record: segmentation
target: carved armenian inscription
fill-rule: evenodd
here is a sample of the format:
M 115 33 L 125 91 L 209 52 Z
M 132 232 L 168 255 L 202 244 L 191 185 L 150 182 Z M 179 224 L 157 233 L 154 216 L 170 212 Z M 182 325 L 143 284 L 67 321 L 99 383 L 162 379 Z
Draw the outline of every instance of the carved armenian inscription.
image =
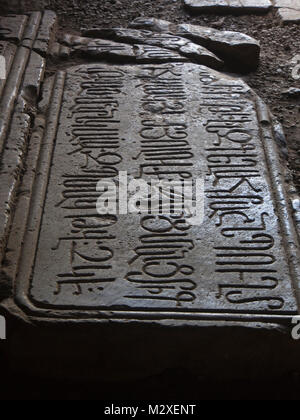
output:
M 197 65 L 180 64 L 131 66 L 85 65 L 70 69 L 67 75 L 50 176 L 29 295 L 35 306 L 60 309 L 97 309 L 146 311 L 253 313 L 289 313 L 297 310 L 293 289 L 293 275 L 288 263 L 289 256 L 283 242 L 280 222 L 277 212 L 254 98 L 249 88 L 243 83 Z M 201 177 L 205 179 L 205 219 L 203 225 L 193 226 L 186 222 L 185 215 L 117 214 L 99 215 L 96 210 L 96 203 L 100 193 L 96 189 L 99 180 L 114 180 L 117 186 L 120 171 L 127 171 L 129 179 L 190 180 Z

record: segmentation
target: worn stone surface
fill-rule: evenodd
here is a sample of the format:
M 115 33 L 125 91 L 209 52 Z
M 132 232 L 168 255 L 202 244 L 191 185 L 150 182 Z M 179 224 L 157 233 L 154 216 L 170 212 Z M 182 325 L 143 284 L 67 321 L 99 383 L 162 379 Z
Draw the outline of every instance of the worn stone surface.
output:
M 298 88 L 292 87 L 282 93 L 285 95 L 287 95 L 293 97 L 299 97 L 300 95 L 300 89 Z
M 16 295 L 1 306 L 9 313 L 24 317 L 40 326 L 38 330 L 24 327 L 17 329 L 10 354 L 16 366 L 49 375 L 54 372 L 58 354 L 63 363 L 62 372 L 72 375 L 71 366 L 80 366 L 88 360 L 88 376 L 100 374 L 102 378 L 132 377 L 148 375 L 170 366 L 187 366 L 203 374 L 233 376 L 248 359 L 244 374 L 256 376 L 263 367 L 267 372 L 284 371 L 298 364 L 298 347 L 286 337 L 284 326 L 298 310 L 299 259 L 297 238 L 285 191 L 284 180 L 273 133 L 279 131 L 268 110 L 244 82 L 195 64 L 185 63 L 158 65 L 114 65 L 96 63 L 69 68 L 46 80 L 39 111 L 43 116 L 36 119 L 25 175 L 8 244 L 3 274 L 16 286 Z M 99 179 L 116 179 L 119 170 L 128 170 L 130 179 L 205 177 L 206 201 L 205 220 L 202 226 L 190 226 L 184 217 L 132 215 L 100 216 L 94 211 L 97 198 L 96 185 Z M 298 214 L 298 202 L 296 198 L 293 202 L 294 214 Z M 182 360 L 181 353 L 189 353 L 189 360 Z M 128 353 L 120 355 L 120 348 L 129 348 Z M 212 343 L 219 343 L 215 351 L 211 353 Z M 37 358 L 48 362 L 36 365 Z M 100 362 L 104 357 L 106 361 L 104 368 Z M 53 342 L 62 344 L 53 348 Z
M 148 17 L 140 17 L 135 19 L 135 20 L 131 22 L 130 27 L 140 29 L 152 30 L 152 31 L 165 33 L 172 32 L 176 32 L 177 26 L 176 24 L 171 25 L 173 24 L 171 22 L 161 19 L 154 18 Z
M 56 60 L 63 59 L 69 59 L 72 53 L 72 49 L 68 47 L 65 45 L 63 45 L 58 42 L 54 42 L 52 45 L 50 52 L 50 56 L 54 59 Z
M 39 31 L 33 47 L 35 51 L 45 56 L 49 51 L 51 47 L 51 43 L 53 43 L 56 35 L 56 29 L 58 20 L 57 15 L 53 12 L 48 10 L 44 12 L 43 17 Z
M 151 30 L 163 33 L 171 33 L 178 36 L 187 38 L 203 46 L 224 59 L 229 66 L 236 70 L 248 72 L 257 68 L 259 62 L 260 50 L 260 44 L 254 39 L 246 35 L 237 32 L 223 31 L 195 25 L 183 24 L 178 25 L 162 20 L 150 18 L 138 18 L 131 23 L 131 27 Z
M 300 0 L 223 0 L 184 0 L 185 5 L 192 11 L 198 13 L 224 13 L 239 14 L 262 13 L 266 13 L 272 9 L 277 7 L 279 15 L 284 22 L 289 23 L 300 23 Z
M 266 106 L 242 80 L 191 62 L 184 52 L 171 49 L 169 44 L 149 45 L 133 38 L 142 32 L 123 31 L 112 37 L 131 35 L 121 42 L 63 34 L 58 41 L 55 35 L 56 17 L 52 14 L 30 14 L 21 40 L 13 48 L 4 40 L 1 45 L 11 54 L 11 72 L 2 88 L 0 121 L 1 157 L 0 177 L 1 251 L 4 255 L 0 280 L 0 312 L 7 316 L 13 331 L 9 353 L 13 366 L 44 374 L 78 375 L 84 365 L 88 376 L 100 374 L 102 378 L 131 377 L 149 375 L 171 366 L 183 366 L 205 375 L 257 375 L 263 369 L 268 372 L 285 372 L 299 365 L 299 344 L 288 339 L 291 317 L 299 312 L 299 240 L 296 227 L 299 222 L 299 198 L 295 192 L 289 197 L 288 173 L 281 159 L 278 146 L 286 153 L 286 145 L 281 126 L 274 119 Z M 95 188 L 99 180 L 118 181 L 118 171 L 127 171 L 130 179 L 183 180 L 200 178 L 205 180 L 205 220 L 201 225 L 189 225 L 189 215 L 99 215 L 96 211 L 96 202 L 100 194 Z M 228 47 L 226 54 L 239 60 L 242 43 L 254 45 L 259 55 L 259 45 L 237 34 L 148 20 L 159 31 L 172 33 L 179 38 L 192 39 L 211 51 Z M 44 80 L 45 60 L 44 56 L 59 60 L 60 67 Z
M 73 51 L 81 52 L 86 55 L 90 55 L 96 59 L 105 59 L 134 62 L 181 62 L 188 61 L 188 59 L 180 54 L 166 49 L 150 45 L 142 45 L 136 44 L 132 45 L 105 40 L 80 37 L 72 35 L 64 34 L 61 41 L 69 47 L 73 47 Z M 217 61 L 217 58 L 213 61 Z
M 300 9 L 298 10 L 291 9 L 287 8 L 280 8 L 279 10 L 279 14 L 282 19 L 285 23 L 300 23 Z
M 14 44 L 6 42 L 7 41 L 0 41 L 0 53 L 5 59 L 5 71 L 6 75 L 8 74 L 11 68 L 16 52 L 16 47 Z M 3 89 L 5 85 L 5 79 L 1 79 L 0 82 L 0 96 L 1 96 Z
M 11 41 L 21 41 L 26 25 L 28 19 L 27 16 L 24 16 L 20 15 L 18 16 L 10 16 L 0 17 L 0 38 L 3 39 Z
M 222 69 L 224 62 L 205 48 L 191 42 L 185 38 L 175 36 L 168 34 L 160 34 L 150 31 L 143 30 L 145 31 L 130 29 L 124 29 L 119 28 L 115 29 L 94 29 L 85 31 L 82 35 L 93 37 L 97 37 L 107 39 L 113 39 L 118 41 L 150 45 L 153 45 L 171 50 L 177 51 L 181 54 L 198 63 L 203 64 L 216 69 Z
M 175 319 L 201 318 L 208 312 L 222 317 L 222 312 L 241 319 L 245 313 L 263 316 L 297 314 L 297 299 L 294 288 L 299 279 L 296 249 L 286 244 L 297 240 L 293 236 L 286 205 L 277 206 L 283 199 L 280 181 L 280 169 L 272 136 L 271 119 L 267 110 L 242 81 L 228 78 L 198 65 L 177 63 L 172 65 L 135 66 L 85 65 L 72 68 L 56 77 L 50 103 L 50 124 L 46 128 L 41 162 L 37 171 L 41 171 L 28 213 L 29 217 L 22 250 L 17 282 L 18 288 L 17 301 L 40 316 L 60 313 L 62 318 L 71 317 L 73 309 L 82 316 L 101 318 L 100 310 L 111 311 L 111 317 L 129 317 L 134 310 L 134 318 L 151 319 L 159 312 L 163 318 L 165 311 Z M 118 171 L 127 170 L 130 177 L 181 179 L 205 176 L 206 190 L 206 217 L 202 226 L 191 227 L 185 219 L 162 216 L 99 216 L 95 211 L 97 197 L 96 184 L 103 177 L 116 180 Z M 9 277 L 21 248 L 14 235 L 14 245 L 9 243 L 8 260 L 13 259 L 6 271 Z M 43 214 L 40 204 L 45 201 Z M 171 139 L 178 147 L 170 146 Z
M 40 28 L 40 25 L 42 21 L 43 14 L 40 12 L 33 12 L 29 17 L 29 21 L 22 39 L 22 46 L 26 47 L 31 49 L 33 46 L 36 40 L 37 35 Z
M 207 12 L 214 13 L 266 13 L 272 8 L 272 4 L 271 0 L 184 0 L 185 5 L 194 12 L 207 13 Z
M 275 2 L 275 7 L 278 8 L 278 12 L 282 20 L 287 23 L 299 23 L 300 21 L 300 0 L 274 0 Z
M 40 27 L 43 14 L 38 12 L 28 16 L 11 15 L 0 19 L 0 37 L 5 41 L 0 41 L 0 53 L 5 56 L 6 66 L 6 78 L 0 81 L 0 153 L 1 157 L 0 176 L 0 194 L 1 198 L 0 209 L 0 260 L 2 260 L 4 253 L 13 216 L 18 189 L 23 171 L 31 129 L 31 124 L 36 113 L 36 107 L 41 85 L 44 77 L 45 61 L 42 57 L 29 49 L 33 46 Z

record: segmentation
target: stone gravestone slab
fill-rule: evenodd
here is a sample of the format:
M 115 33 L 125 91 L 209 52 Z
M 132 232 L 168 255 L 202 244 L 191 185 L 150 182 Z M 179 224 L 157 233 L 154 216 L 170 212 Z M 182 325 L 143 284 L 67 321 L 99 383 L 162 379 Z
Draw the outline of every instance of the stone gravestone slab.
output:
M 226 339 L 231 341 L 237 324 L 242 329 L 238 336 L 249 343 L 254 332 L 267 334 L 258 341 L 269 349 L 268 332 L 272 325 L 288 322 L 291 316 L 298 313 L 299 258 L 296 232 L 290 215 L 274 138 L 274 128 L 268 110 L 243 82 L 193 64 L 122 66 L 95 63 L 72 68 L 47 81 L 46 90 L 51 96 L 48 121 L 42 141 L 38 141 L 39 156 L 34 148 L 28 162 L 36 169 L 28 174 L 27 185 L 33 186 L 30 206 L 27 197 L 21 197 L 7 254 L 10 264 L 5 272 L 16 281 L 16 303 L 33 322 L 66 322 L 68 335 L 72 329 L 70 322 L 81 322 L 86 342 L 98 336 L 107 362 L 107 372 L 102 368 L 101 376 L 128 375 L 124 370 L 128 360 L 122 356 L 122 367 L 115 361 L 117 350 L 110 337 L 112 325 L 118 326 L 114 338 L 119 345 L 129 345 L 133 359 L 137 354 L 132 346 L 141 341 L 143 368 L 135 361 L 129 375 L 150 373 L 159 347 L 160 361 L 155 363 L 155 369 L 169 364 L 182 353 L 172 350 L 180 330 L 185 343 L 202 342 L 201 355 L 190 348 L 194 367 L 208 357 L 209 350 L 202 344 L 208 332 L 218 342 L 218 326 L 231 331 Z M 203 177 L 205 181 L 205 220 L 201 226 L 190 226 L 184 216 L 120 215 L 99 216 L 96 211 L 97 183 L 101 179 L 117 181 L 119 171 L 127 171 L 130 179 L 189 179 Z M 253 357 L 257 368 L 262 359 L 250 345 Z M 97 334 L 86 329 L 90 323 L 97 325 Z M 186 328 L 191 324 L 198 327 L 196 336 Z M 265 322 L 266 328 L 251 329 L 258 322 Z M 40 357 L 45 351 L 34 341 Z M 170 325 L 170 332 L 160 329 Z M 145 338 L 150 333 L 152 345 Z M 44 339 L 52 349 L 48 336 Z M 222 348 L 230 352 L 226 343 Z M 219 359 L 213 361 L 215 369 Z
M 43 165 L 39 188 L 45 194 L 33 196 L 19 273 L 18 299 L 41 316 L 50 309 L 61 312 L 61 317 L 71 316 L 74 307 L 85 316 L 92 310 L 116 311 L 111 316 L 130 316 L 130 311 L 135 311 L 135 318 L 150 318 L 159 311 L 180 319 L 199 318 L 210 312 L 218 316 L 225 312 L 234 317 L 238 314 L 284 315 L 298 312 L 294 287 L 298 284 L 299 276 L 296 249 L 281 240 L 292 235 L 286 208 L 282 204 L 284 197 L 278 184 L 280 171 L 277 161 L 270 117 L 245 84 L 192 64 L 141 66 L 117 66 L 92 64 L 73 68 L 61 74 L 52 94 L 62 98 L 61 106 L 56 104 L 46 138 Z M 95 190 L 100 179 L 118 181 L 120 171 L 127 171 L 130 179 L 158 180 L 205 179 L 205 220 L 201 226 L 191 226 L 186 217 L 162 215 L 109 215 L 101 217 L 96 210 L 97 199 L 101 194 Z M 40 204 L 45 201 L 42 214 Z M 102 316 L 96 312 L 90 316 Z
M 211 0 L 184 0 L 185 5 L 193 11 L 197 12 L 206 13 L 239 13 L 243 14 L 252 13 L 267 13 L 272 7 L 272 1 L 270 0 Z
M 300 21 L 300 0 L 274 0 L 274 4 L 277 9 L 278 7 L 278 12 L 282 20 L 287 23 L 299 23 Z
M 270 10 L 274 9 L 278 10 L 278 14 L 284 23 L 299 23 L 300 19 L 300 0 L 238 0 L 240 1 L 232 0 L 184 0 L 184 4 L 191 12 L 198 13 L 241 14 L 261 14 L 268 13 Z
M 69 38 L 68 48 L 80 47 L 80 53 L 89 53 L 89 63 L 69 66 L 44 80 L 31 125 L 21 185 L 17 186 L 1 274 L 2 311 L 12 320 L 14 328 L 9 351 L 15 367 L 57 375 L 57 365 L 62 373 L 100 375 L 104 378 L 143 376 L 168 367 L 181 366 L 192 368 L 204 374 L 238 375 L 243 365 L 244 375 L 258 375 L 262 368 L 273 373 L 284 372 L 298 366 L 299 345 L 287 337 L 291 327 L 291 318 L 299 313 L 299 239 L 291 204 L 287 172 L 281 159 L 276 142 L 284 146 L 284 135 L 265 105 L 243 81 L 195 63 L 171 50 L 171 63 L 166 63 L 170 50 L 155 46 L 144 65 L 139 61 L 140 51 L 131 46 L 123 57 L 126 44 L 112 44 L 124 62 L 108 62 L 110 55 L 103 55 L 105 41 Z M 204 219 L 201 205 L 195 215 L 184 209 L 179 212 L 133 213 L 124 207 L 132 197 L 126 185 L 142 180 L 149 186 L 153 181 L 181 183 L 195 181 L 204 186 Z M 21 97 L 30 103 L 32 91 L 39 95 L 40 77 L 33 90 L 27 79 L 38 72 L 41 55 L 52 53 L 35 42 L 42 39 L 38 34 L 45 32 L 59 57 L 61 47 L 53 38 L 54 15 L 38 16 L 42 24 L 31 43 L 34 49 Z M 98 182 L 114 184 L 117 201 L 107 214 L 98 214 L 97 204 L 107 191 Z M 18 110 L 21 115 L 28 115 L 28 107 Z M 172 190 L 170 195 L 173 201 L 176 193 Z

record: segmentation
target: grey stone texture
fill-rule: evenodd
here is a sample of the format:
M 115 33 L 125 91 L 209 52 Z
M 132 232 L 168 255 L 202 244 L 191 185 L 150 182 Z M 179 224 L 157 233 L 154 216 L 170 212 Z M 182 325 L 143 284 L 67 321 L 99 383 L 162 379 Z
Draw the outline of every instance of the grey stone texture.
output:
M 166 21 L 152 18 L 139 18 L 130 23 L 132 28 L 146 29 L 163 34 L 171 34 L 189 39 L 195 43 L 201 45 L 214 53 L 223 59 L 227 64 L 231 68 L 236 71 L 248 72 L 256 69 L 259 63 L 260 51 L 260 45 L 258 41 L 244 34 L 230 31 L 222 31 L 211 28 L 187 24 L 181 24 L 177 25 Z
M 299 314 L 299 198 L 288 182 L 289 176 L 282 152 L 287 148 L 281 127 L 264 104 L 243 80 L 212 69 L 221 55 L 226 56 L 225 65 L 235 57 L 240 63 L 243 49 L 259 55 L 259 45 L 249 37 L 187 25 L 176 25 L 151 19 L 133 25 L 151 27 L 151 33 L 138 30 L 85 31 L 83 37 L 70 34 L 57 35 L 56 15 L 50 12 L 29 15 L 21 36 L 11 23 L 2 34 L 1 51 L 7 57 L 8 77 L 1 85 L 0 118 L 1 159 L 0 178 L 1 275 L 0 280 L 0 312 L 14 325 L 9 352 L 12 365 L 23 371 L 50 375 L 80 375 L 82 369 L 89 378 L 100 375 L 104 379 L 131 378 L 153 374 L 169 367 L 185 367 L 205 375 L 254 377 L 262 371 L 279 375 L 299 366 L 299 343 L 289 338 L 292 316 Z M 130 179 L 182 181 L 200 179 L 205 180 L 205 215 L 203 224 L 191 225 L 189 214 L 97 214 L 96 203 L 102 192 L 96 189 L 99 180 L 120 183 L 119 171 L 127 171 Z M 49 55 L 62 65 L 45 78 L 46 59 Z M 181 50 L 193 42 L 201 45 L 191 62 L 190 51 Z M 195 63 L 204 52 L 216 61 L 203 65 Z
M 27 151 L 31 130 L 31 125 L 37 110 L 36 102 L 40 92 L 40 87 L 44 77 L 45 60 L 32 49 L 42 20 L 42 13 L 37 12 L 29 16 L 10 16 L 0 18 L 1 54 L 6 58 L 6 78 L 0 81 L 0 133 L 0 152 L 1 156 L 0 179 L 0 260 L 3 259 L 6 244 L 11 224 L 19 186 L 24 167 L 24 161 Z M 51 12 L 44 12 L 44 19 Z
M 144 63 L 186 62 L 190 60 L 220 70 L 225 64 L 222 57 L 229 64 L 234 56 L 237 64 L 243 54 L 248 57 L 254 54 L 256 58 L 251 62 L 258 64 L 259 54 L 259 44 L 254 40 L 241 34 L 210 31 L 206 28 L 192 27 L 187 28 L 183 26 L 179 28 L 183 36 L 168 34 L 163 34 L 153 31 L 122 29 L 97 32 L 94 38 L 63 34 L 59 43 L 56 36 L 57 32 L 57 16 L 49 10 L 43 13 L 37 12 L 27 15 L 11 15 L 0 18 L 0 26 L 1 50 L 6 60 L 7 80 L 0 80 L 0 93 L 3 92 L 0 105 L 2 111 L 0 117 L 0 148 L 3 153 L 8 154 L 10 150 L 12 155 L 6 158 L 8 164 L 1 169 L 6 180 L 1 186 L 2 209 L 1 213 L 1 252 L 2 258 L 9 230 L 15 202 L 15 198 L 23 167 L 23 158 L 26 154 L 31 121 L 36 114 L 36 101 L 40 93 L 40 86 L 43 80 L 45 63 L 43 59 L 49 55 L 58 60 L 63 59 L 68 60 L 73 54 L 93 57 L 95 60 L 104 59 L 122 62 Z M 11 129 L 14 137 L 14 124 L 24 125 L 24 135 L 20 135 L 17 147 L 12 139 L 12 147 L 8 141 Z M 91 36 L 96 30 L 88 30 L 86 34 Z M 15 112 L 21 112 L 20 116 L 14 117 Z M 121 42 L 104 39 L 110 37 Z M 246 63 L 244 63 L 246 71 L 252 70 L 250 65 L 246 70 Z M 190 38 L 195 38 L 196 42 L 192 42 Z M 164 26 L 163 21 L 157 24 Z M 13 155 L 16 148 L 17 156 Z M 15 121 L 10 128 L 11 121 Z M 17 100 L 18 106 L 14 106 Z M 215 54 L 216 49 L 219 53 Z
M 278 12 L 282 20 L 287 23 L 300 23 L 300 0 L 274 0 L 275 2 L 275 7 L 278 8 Z
M 54 12 L 50 11 L 44 12 L 40 27 L 34 44 L 33 49 L 39 53 L 44 56 L 48 53 L 49 49 L 49 45 L 53 44 L 55 36 L 56 36 L 57 16 Z
M 125 30 L 121 29 L 116 31 L 115 38 L 132 43 L 133 45 L 126 44 L 117 42 L 66 35 L 63 35 L 62 42 L 75 49 L 87 54 L 99 57 L 107 57 L 125 59 L 134 59 L 138 62 L 152 62 L 156 61 L 163 62 L 171 62 L 169 61 L 181 62 L 188 61 L 188 58 L 192 59 L 199 64 L 203 64 L 215 69 L 222 69 L 224 65 L 223 61 L 207 49 L 192 43 L 185 39 L 182 40 L 182 45 L 177 45 L 170 42 L 169 37 L 173 41 L 177 39 L 171 35 L 165 35 L 166 43 L 161 40 L 157 40 L 158 36 L 151 32 L 150 35 L 151 38 L 148 42 L 148 37 L 143 43 L 143 39 L 138 36 L 139 31 Z M 108 37 L 111 30 L 103 32 L 103 38 Z M 121 35 L 126 33 L 126 37 Z M 162 45 L 164 49 L 157 45 Z
M 198 12 L 204 13 L 208 12 L 213 13 L 229 13 L 266 13 L 272 8 L 272 4 L 271 0 L 184 0 L 185 5 L 193 11 Z
M 297 302 L 293 285 L 298 283 L 300 266 L 293 246 L 285 248 L 281 238 L 293 242 L 292 224 L 283 229 L 283 223 L 289 223 L 287 205 L 279 208 L 278 203 L 285 199 L 280 189 L 280 166 L 277 160 L 271 117 L 267 109 L 241 80 L 234 80 L 199 65 L 175 63 L 166 65 L 126 66 L 95 64 L 78 66 L 58 74 L 54 81 L 51 126 L 46 127 L 42 151 L 44 162 L 39 170 L 44 175 L 38 180 L 40 195 L 33 195 L 19 268 L 18 300 L 42 316 L 44 310 L 62 311 L 72 317 L 72 308 L 91 317 L 101 317 L 97 310 L 111 311 L 113 318 L 125 307 L 128 315 L 134 310 L 136 318 L 151 319 L 153 311 L 171 311 L 175 319 L 178 310 L 200 318 L 207 312 L 243 315 L 245 311 L 253 314 L 282 315 L 297 312 Z M 127 171 L 130 178 L 179 180 L 183 178 L 197 179 L 204 175 L 206 187 L 206 218 L 202 226 L 190 226 L 187 217 L 136 215 L 102 216 L 95 214 L 97 198 L 96 184 L 100 178 L 117 181 L 119 171 Z M 174 114 L 174 106 L 182 110 Z M 40 203 L 46 201 L 42 213 Z
M 300 97 L 300 89 L 295 87 L 291 87 L 293 88 L 290 88 L 286 91 L 283 92 L 284 95 L 287 95 L 293 97 Z
M 187 61 L 187 58 L 176 52 L 154 46 L 142 45 L 136 44 L 132 45 L 105 40 L 81 37 L 74 35 L 64 34 L 61 38 L 61 42 L 71 48 L 72 52 L 79 52 L 83 54 L 88 55 L 97 59 L 113 59 L 121 61 L 127 60 L 139 63 L 154 62 L 171 62 L 169 61 L 182 62 Z M 213 55 L 207 52 L 207 56 L 212 60 Z M 216 57 L 213 61 L 221 62 Z
M 260 14 L 269 12 L 272 8 L 276 8 L 283 22 L 288 23 L 300 23 L 300 0 L 184 0 L 184 3 L 187 8 L 193 12 L 198 13 L 214 13 L 249 14 L 253 13 Z
M 194 43 L 185 38 L 176 36 L 169 34 L 163 34 L 145 30 L 127 29 L 121 29 L 95 29 L 86 31 L 82 34 L 91 37 L 95 37 L 107 39 L 112 39 L 117 41 L 134 43 L 155 46 L 177 51 L 184 56 L 200 64 L 203 64 L 216 69 L 222 69 L 225 63 L 205 48 Z
M 24 15 L 20 15 L 18 16 L 0 16 L 0 37 L 6 39 L 4 40 L 15 42 L 19 42 L 22 40 L 24 31 L 26 26 L 28 22 L 28 17 Z

